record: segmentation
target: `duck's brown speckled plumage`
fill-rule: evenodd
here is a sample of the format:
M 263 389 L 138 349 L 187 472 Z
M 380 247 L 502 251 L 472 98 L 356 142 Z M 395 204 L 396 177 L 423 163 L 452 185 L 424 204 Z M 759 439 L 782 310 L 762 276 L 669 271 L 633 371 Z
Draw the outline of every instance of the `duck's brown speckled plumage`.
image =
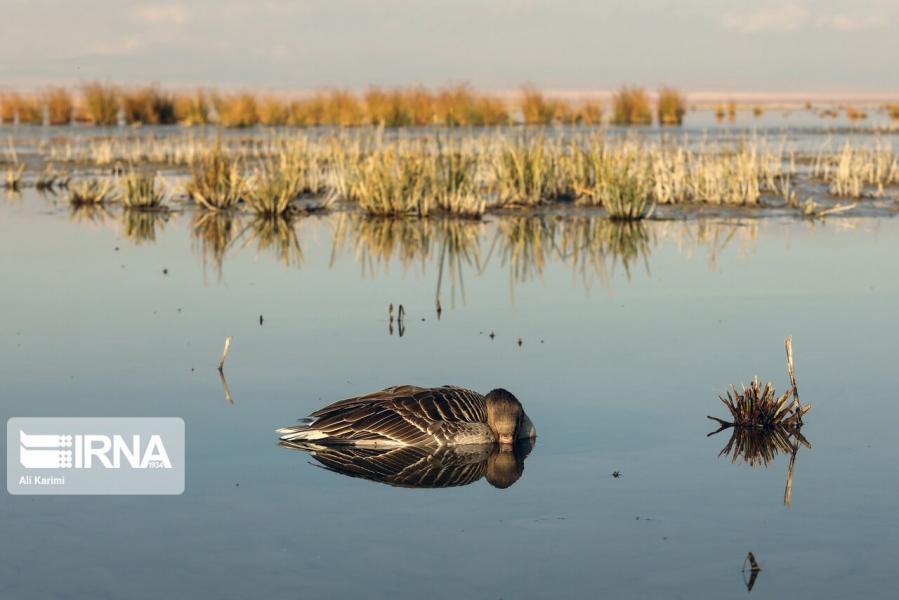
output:
M 401 385 L 334 403 L 312 413 L 309 419 L 298 425 L 277 430 L 283 441 L 314 441 L 320 444 L 374 446 L 399 446 L 450 445 L 490 443 L 497 440 L 487 423 L 487 411 L 485 397 L 475 391 L 453 386 L 426 388 L 408 385 Z

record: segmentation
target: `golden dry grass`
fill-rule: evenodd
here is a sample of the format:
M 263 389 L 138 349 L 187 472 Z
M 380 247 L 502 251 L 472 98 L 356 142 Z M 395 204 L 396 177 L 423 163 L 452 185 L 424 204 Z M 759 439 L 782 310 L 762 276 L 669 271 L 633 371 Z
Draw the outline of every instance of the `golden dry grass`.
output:
M 612 123 L 619 125 L 647 125 L 652 123 L 652 114 L 648 95 L 643 88 L 635 86 L 625 86 L 613 95 L 612 118 Z

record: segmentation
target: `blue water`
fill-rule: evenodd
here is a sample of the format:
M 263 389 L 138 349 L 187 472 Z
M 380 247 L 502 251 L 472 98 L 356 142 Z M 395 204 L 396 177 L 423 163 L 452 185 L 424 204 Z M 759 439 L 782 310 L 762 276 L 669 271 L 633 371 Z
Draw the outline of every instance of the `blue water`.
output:
M 67 209 L 28 191 L 0 202 L 0 416 L 180 416 L 187 422 L 186 494 L 172 497 L 0 497 L 0 596 L 5 598 L 314 597 L 522 597 L 743 598 L 747 593 L 740 567 L 751 550 L 762 567 L 751 593 L 753 598 L 892 598 L 895 549 L 899 543 L 896 380 L 899 225 L 895 219 L 836 219 L 818 223 L 782 219 L 652 222 L 624 237 L 642 239 L 628 259 L 606 246 L 564 245 L 563 232 L 571 218 L 519 220 L 491 217 L 484 224 L 407 226 L 388 249 L 344 214 L 306 218 L 295 224 L 297 246 L 286 265 L 271 248 L 259 248 L 251 226 L 227 248 L 219 265 L 193 238 L 189 212 L 157 225 L 154 241 L 129 239 L 119 211 L 93 222 L 73 219 Z M 443 489 L 403 489 L 318 469 L 307 454 L 278 447 L 274 430 L 331 401 L 401 383 L 510 389 L 522 401 L 540 435 L 518 482 L 504 490 L 485 481 Z M 802 431 L 813 446 L 797 452 L 791 508 L 783 505 L 788 458 L 782 455 L 766 468 L 754 468 L 717 456 L 728 436 L 705 437 L 715 426 L 705 415 L 726 416 L 717 394 L 758 374 L 782 391 L 787 383 L 782 338 L 793 334 L 801 400 L 815 404 Z M 225 370 L 233 404 L 227 401 L 216 368 L 224 337 L 235 338 Z M 390 302 L 407 310 L 404 335 L 388 332 L 387 307 Z M 515 228 L 557 229 L 517 248 L 512 241 Z M 442 313 L 435 317 L 438 278 Z

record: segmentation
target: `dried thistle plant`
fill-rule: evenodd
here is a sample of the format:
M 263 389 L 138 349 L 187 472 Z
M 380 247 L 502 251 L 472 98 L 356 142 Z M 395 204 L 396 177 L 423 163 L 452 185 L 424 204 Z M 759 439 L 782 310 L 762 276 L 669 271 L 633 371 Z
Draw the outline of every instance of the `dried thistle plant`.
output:
M 727 427 L 764 429 L 779 427 L 791 429 L 801 427 L 802 423 L 802 416 L 812 408 L 811 404 L 801 405 L 795 379 L 791 337 L 786 337 L 785 344 L 788 370 L 791 384 L 791 388 L 778 397 L 770 381 L 763 388 L 756 376 L 747 388 L 741 385 L 740 391 L 734 386 L 719 398 L 728 409 L 734 421 L 729 421 L 709 416 L 708 418 L 719 423 L 722 429 Z

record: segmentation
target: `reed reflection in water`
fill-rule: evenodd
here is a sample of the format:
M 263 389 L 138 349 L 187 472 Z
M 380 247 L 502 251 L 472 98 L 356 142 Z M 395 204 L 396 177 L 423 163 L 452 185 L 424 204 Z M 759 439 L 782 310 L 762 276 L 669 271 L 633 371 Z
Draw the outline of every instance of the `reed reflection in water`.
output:
M 123 212 L 124 237 L 135 245 L 139 245 L 149 242 L 155 242 L 157 234 L 164 229 L 169 220 L 169 215 L 168 211 L 153 210 L 154 211 L 130 209 L 126 208 Z
M 495 264 L 508 274 L 510 299 L 514 303 L 516 286 L 541 279 L 549 265 L 556 263 L 570 267 L 573 283 L 579 282 L 589 294 L 597 281 L 603 289 L 610 290 L 617 270 L 622 268 L 628 282 L 638 270 L 651 276 L 650 259 L 654 248 L 664 241 L 674 241 L 679 251 L 691 258 L 700 247 L 707 251 L 710 271 L 716 268 L 717 256 L 739 239 L 741 253 L 750 253 L 758 236 L 759 223 L 739 221 L 685 221 L 615 222 L 597 215 L 502 215 L 491 221 L 441 218 L 403 219 L 372 218 L 353 213 L 323 215 L 303 213 L 276 217 L 256 217 L 236 211 L 194 211 L 191 216 L 192 250 L 201 257 L 204 269 L 211 268 L 221 280 L 227 258 L 249 248 L 272 257 L 287 268 L 303 266 L 302 238 L 320 224 L 331 229 L 330 267 L 348 253 L 360 264 L 363 277 L 374 277 L 387 272 L 395 260 L 403 270 L 414 270 L 423 276 L 434 268 L 435 307 L 465 304 L 466 277 L 483 275 Z M 81 223 L 123 225 L 124 237 L 135 244 L 154 242 L 157 236 L 178 212 L 122 210 L 120 221 L 110 207 L 88 205 L 71 208 L 71 220 Z

